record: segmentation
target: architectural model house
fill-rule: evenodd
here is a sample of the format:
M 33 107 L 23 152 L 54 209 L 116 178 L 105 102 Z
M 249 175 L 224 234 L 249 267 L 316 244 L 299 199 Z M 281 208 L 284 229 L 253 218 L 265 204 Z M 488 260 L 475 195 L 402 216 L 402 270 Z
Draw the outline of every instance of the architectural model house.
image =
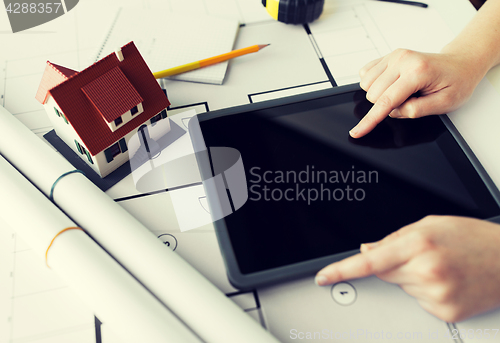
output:
M 109 55 L 84 70 L 79 72 L 48 62 L 35 98 L 43 104 L 57 135 L 83 159 L 97 173 L 103 178 L 128 161 L 135 151 L 129 151 L 128 142 L 140 129 L 142 135 L 147 134 L 147 125 L 155 123 L 167 117 L 166 109 L 170 103 L 132 41 L 114 53 Z

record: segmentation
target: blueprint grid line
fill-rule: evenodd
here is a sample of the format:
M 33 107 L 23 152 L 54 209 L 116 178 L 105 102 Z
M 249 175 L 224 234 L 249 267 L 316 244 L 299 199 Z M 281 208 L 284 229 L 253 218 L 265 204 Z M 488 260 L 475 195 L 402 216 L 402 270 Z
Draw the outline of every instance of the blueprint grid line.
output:
M 383 39 L 388 48 L 389 46 L 389 45 L 386 39 L 382 33 L 379 27 L 373 17 L 371 13 L 367 10 L 366 5 L 366 4 L 361 5 L 363 6 L 370 17 L 375 26 L 376 27 L 379 34 Z M 375 46 L 381 58 L 384 54 L 385 53 L 378 50 L 380 49 L 376 46 Z M 365 29 L 365 31 L 367 31 L 365 26 L 363 22 L 362 23 L 362 24 Z

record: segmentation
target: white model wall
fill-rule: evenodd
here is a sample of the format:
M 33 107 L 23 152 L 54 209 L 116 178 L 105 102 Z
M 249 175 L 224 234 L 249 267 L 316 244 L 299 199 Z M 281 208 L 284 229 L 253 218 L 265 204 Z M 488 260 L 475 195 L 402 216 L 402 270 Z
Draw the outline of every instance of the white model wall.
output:
M 98 174 L 101 175 L 101 174 L 96 163 L 96 160 L 94 156 L 92 156 L 94 163 L 95 164 L 91 164 L 85 154 L 82 154 L 78 151 L 74 140 L 77 140 L 88 151 L 87 147 L 83 143 L 70 123 L 66 123 L 63 117 L 58 117 L 54 109 L 55 107 L 62 113 L 64 113 L 57 104 L 53 98 L 50 95 L 49 98 L 44 105 L 44 107 L 51 122 L 58 136 L 79 156 Z
M 139 127 L 143 125 L 148 125 L 148 131 L 151 139 L 157 140 L 170 131 L 170 123 L 168 117 L 157 122 L 153 125 L 150 124 L 150 120 L 148 120 L 135 129 L 124 136 L 128 149 L 127 151 L 116 156 L 112 162 L 108 163 L 105 156 L 104 151 L 95 156 L 95 161 L 96 160 L 102 175 L 101 177 L 105 177 L 124 163 L 129 161 L 137 151 L 139 146 L 139 142 L 137 134 Z M 111 146 L 117 142 L 110 145 Z
M 114 157 L 113 161 L 109 163 L 107 161 L 104 152 L 104 150 L 117 143 L 117 141 L 95 156 L 95 162 L 99 167 L 101 171 L 101 177 L 105 177 L 129 160 L 129 149 L 125 153 L 121 153 Z M 131 137 L 137 133 L 138 127 L 124 136 L 128 148 L 128 143 Z
M 86 155 L 79 152 L 74 141 L 77 140 L 88 151 L 87 147 L 83 143 L 70 123 L 67 124 L 62 117 L 58 117 L 54 109 L 55 107 L 62 113 L 63 113 L 53 98 L 49 96 L 48 100 L 44 106 L 47 113 L 58 136 L 102 178 L 108 175 L 129 160 L 129 156 L 131 157 L 137 151 L 137 147 L 130 149 L 129 142 L 132 137 L 137 134 L 138 129 L 141 125 L 124 136 L 128 149 L 125 153 L 121 153 L 114 157 L 113 161 L 109 163 L 107 162 L 104 150 L 117 143 L 115 142 L 96 155 L 92 156 L 94 164 L 90 163 Z M 170 125 L 169 120 L 161 120 L 153 127 L 149 125 L 149 130 L 151 138 L 156 139 L 160 138 L 160 131 L 164 134 L 170 130 Z M 151 120 L 147 120 L 144 124 L 149 124 Z

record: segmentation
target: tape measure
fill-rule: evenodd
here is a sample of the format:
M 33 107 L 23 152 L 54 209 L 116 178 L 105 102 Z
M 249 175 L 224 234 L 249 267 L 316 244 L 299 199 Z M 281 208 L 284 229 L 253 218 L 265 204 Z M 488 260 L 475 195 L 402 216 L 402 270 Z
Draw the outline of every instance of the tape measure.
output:
M 303 24 L 311 22 L 317 19 L 321 15 L 324 5 L 324 0 L 262 0 L 262 2 L 267 11 L 274 19 L 287 24 Z

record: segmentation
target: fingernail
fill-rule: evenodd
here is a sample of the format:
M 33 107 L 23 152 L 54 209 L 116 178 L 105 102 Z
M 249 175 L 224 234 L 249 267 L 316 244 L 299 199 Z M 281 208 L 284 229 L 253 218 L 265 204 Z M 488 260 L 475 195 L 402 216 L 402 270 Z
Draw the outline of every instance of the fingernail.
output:
M 356 138 L 358 131 L 355 126 L 354 128 L 349 131 L 350 136 L 354 138 Z
M 399 110 L 397 109 L 395 109 L 388 115 L 392 118 L 400 118 L 401 116 L 401 114 Z
M 326 276 L 322 275 L 318 275 L 315 277 L 315 281 L 316 285 L 321 286 L 322 286 L 326 285 L 328 281 Z

